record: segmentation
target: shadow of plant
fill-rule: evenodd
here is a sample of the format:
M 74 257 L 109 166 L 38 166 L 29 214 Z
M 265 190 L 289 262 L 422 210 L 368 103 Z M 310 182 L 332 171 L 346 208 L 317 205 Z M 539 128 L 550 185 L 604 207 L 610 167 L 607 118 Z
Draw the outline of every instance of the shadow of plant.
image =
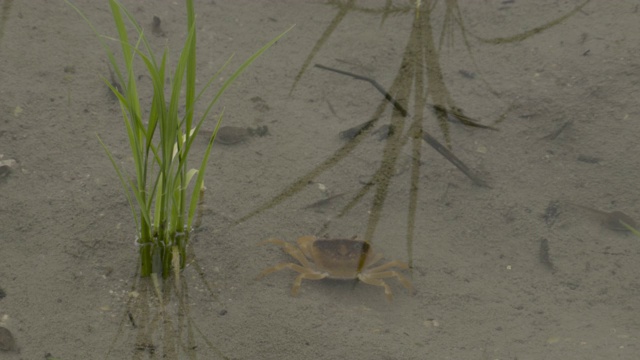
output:
M 482 43 L 497 45 L 521 41 L 552 28 L 579 12 L 590 0 L 584 2 L 567 13 L 542 25 L 518 34 L 495 38 L 486 38 L 470 33 L 465 27 L 458 0 L 432 1 L 417 1 L 411 5 L 396 5 L 390 0 L 383 7 L 371 8 L 357 5 L 355 0 L 329 0 L 328 5 L 337 9 L 337 13 L 320 37 L 304 62 L 293 83 L 290 92 L 292 93 L 316 56 L 342 22 L 353 11 L 381 17 L 381 27 L 388 17 L 412 14 L 413 22 L 395 79 L 387 90 L 377 89 L 388 94 L 374 110 L 370 120 L 358 128 L 355 136 L 320 164 L 288 185 L 282 192 L 236 221 L 235 225 L 241 223 L 279 204 L 298 193 L 317 177 L 335 166 L 361 144 L 367 134 L 372 132 L 390 102 L 395 105 L 387 124 L 392 129 L 385 141 L 381 162 L 368 183 L 364 184 L 338 213 L 337 218 L 344 216 L 370 192 L 374 192 L 364 238 L 371 241 L 380 220 L 383 206 L 388 196 L 391 179 L 402 149 L 408 142 L 411 148 L 410 199 L 408 204 L 407 233 L 406 240 L 409 264 L 413 262 L 412 256 L 421 161 L 422 141 L 426 142 L 464 172 L 462 161 L 458 165 L 447 153 L 457 159 L 450 151 L 451 145 L 450 122 L 458 122 L 466 126 L 494 130 L 498 130 L 490 125 L 484 125 L 465 115 L 449 90 L 441 66 L 440 51 L 444 45 L 452 46 L 455 32 L 459 31 L 470 58 L 476 68 L 470 37 Z M 447 147 L 441 144 L 423 128 L 424 120 L 434 115 Z M 479 176 L 472 171 L 466 174 L 476 185 L 491 187 Z M 320 65 L 320 68 L 336 71 L 360 80 L 374 80 Z M 443 17 L 439 38 L 431 20 Z M 501 123 L 510 109 L 508 105 L 500 117 L 494 120 L 492 125 Z M 489 83 L 482 79 L 489 92 L 497 97 L 497 92 L 493 91 Z M 412 96 L 414 101 L 411 115 L 406 109 Z M 327 230 L 328 222 L 320 232 Z

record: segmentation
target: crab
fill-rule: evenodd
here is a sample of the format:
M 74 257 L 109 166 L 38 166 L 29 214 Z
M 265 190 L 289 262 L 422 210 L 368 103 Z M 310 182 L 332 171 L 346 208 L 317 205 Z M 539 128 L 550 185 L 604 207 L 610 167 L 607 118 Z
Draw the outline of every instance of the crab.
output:
M 272 244 L 281 246 L 284 252 L 296 259 L 300 263 L 285 262 L 279 263 L 262 271 L 258 276 L 258 280 L 271 273 L 284 269 L 290 269 L 298 272 L 299 274 L 294 281 L 291 291 L 292 296 L 296 296 L 299 290 L 303 279 L 318 280 L 325 279 L 352 280 L 357 279 L 367 284 L 383 287 L 385 295 L 388 301 L 392 300 L 393 296 L 390 286 L 383 280 L 389 278 L 395 278 L 412 294 L 414 289 L 410 281 L 394 268 L 403 269 L 409 268 L 406 263 L 394 260 L 380 265 L 374 266 L 382 260 L 382 254 L 374 252 L 369 242 L 355 239 L 333 239 L 317 238 L 313 236 L 303 236 L 297 239 L 297 246 L 282 240 L 273 238 L 265 240 L 259 244 Z

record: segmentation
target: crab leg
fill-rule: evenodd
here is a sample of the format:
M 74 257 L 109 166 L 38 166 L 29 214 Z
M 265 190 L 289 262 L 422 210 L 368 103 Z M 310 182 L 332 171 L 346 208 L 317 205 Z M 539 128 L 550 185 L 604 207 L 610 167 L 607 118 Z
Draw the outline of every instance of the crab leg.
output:
M 260 279 L 271 273 L 287 268 L 296 271 L 300 273 L 303 273 L 307 271 L 306 269 L 298 264 L 292 263 L 286 263 L 282 262 L 284 263 L 279 263 L 262 271 L 257 277 L 256 279 Z
M 387 283 L 383 280 L 378 278 L 371 277 L 371 275 L 366 275 L 368 276 L 362 276 L 358 278 L 363 282 L 371 285 L 383 287 L 384 288 L 385 296 L 390 303 L 393 299 L 393 295 L 391 289 Z
M 296 271 L 300 273 L 294 281 L 291 291 L 292 296 L 296 296 L 301 286 L 302 279 L 318 280 L 323 279 L 329 275 L 326 273 L 319 273 L 309 269 L 303 267 L 297 264 L 293 263 L 280 263 L 264 270 L 258 275 L 257 280 L 271 273 L 287 268 Z
M 367 269 L 367 272 L 372 273 L 376 273 L 381 272 L 390 268 L 395 267 L 403 269 L 409 269 L 408 264 L 398 261 L 392 261 L 376 267 L 375 267 Z
M 301 287 L 301 283 L 303 279 L 316 280 L 320 280 L 325 278 L 329 275 L 328 274 L 315 272 L 308 270 L 305 269 L 305 272 L 297 276 L 292 287 L 291 292 L 292 296 L 296 296 L 300 287 Z
M 301 263 L 303 267 L 310 267 L 310 264 L 308 260 L 299 248 L 285 241 L 279 239 L 271 238 L 266 240 L 259 243 L 259 245 L 266 244 L 270 243 L 271 244 L 277 245 L 282 247 L 284 252 L 288 254 L 293 257 Z
M 408 291 L 411 294 L 413 294 L 415 290 L 410 281 L 400 273 L 394 270 L 378 272 L 367 272 L 366 276 L 362 276 L 360 279 L 364 282 L 367 282 L 363 279 L 376 279 L 391 278 L 395 277 Z

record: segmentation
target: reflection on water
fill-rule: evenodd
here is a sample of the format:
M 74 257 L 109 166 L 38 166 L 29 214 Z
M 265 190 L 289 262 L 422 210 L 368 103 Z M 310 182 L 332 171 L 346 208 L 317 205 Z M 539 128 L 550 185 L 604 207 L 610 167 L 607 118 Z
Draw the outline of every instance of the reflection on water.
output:
M 344 216 L 371 191 L 375 192 L 369 211 L 369 217 L 364 238 L 368 241 L 373 239 L 402 149 L 409 143 L 411 147 L 411 188 L 409 197 L 406 241 L 409 264 L 413 263 L 412 252 L 414 237 L 418 192 L 421 187 L 419 180 L 422 168 L 422 141 L 426 142 L 479 186 L 490 187 L 482 177 L 468 167 L 448 149 L 451 147 L 450 122 L 455 122 L 472 128 L 499 130 L 493 126 L 481 123 L 464 114 L 463 107 L 455 101 L 455 94 L 451 94 L 442 70 L 440 53 L 444 44 L 451 46 L 457 29 L 461 32 L 469 56 L 473 61 L 473 52 L 467 35 L 473 36 L 483 42 L 496 45 L 523 40 L 559 24 L 584 7 L 589 0 L 578 6 L 568 13 L 532 30 L 494 39 L 488 39 L 476 36 L 466 30 L 458 1 L 419 1 L 411 5 L 396 5 L 391 2 L 380 8 L 361 6 L 355 1 L 331 1 L 327 4 L 338 10 L 335 16 L 313 48 L 296 76 L 291 89 L 291 93 L 324 45 L 350 13 L 362 13 L 381 18 L 382 27 L 386 18 L 405 14 L 413 24 L 407 38 L 405 50 L 401 55 L 402 61 L 388 92 L 374 79 L 318 64 L 317 68 L 333 71 L 352 78 L 368 82 L 386 97 L 372 113 L 368 122 L 345 131 L 356 135 L 348 135 L 349 141 L 321 164 L 299 178 L 271 200 L 255 209 L 236 222 L 241 223 L 279 204 L 298 193 L 322 174 L 336 166 L 357 148 L 370 132 L 374 131 L 388 104 L 392 103 L 394 110 L 384 126 L 394 130 L 386 137 L 380 165 L 371 178 L 338 213 L 337 218 Z M 424 122 L 434 115 L 448 147 L 444 146 L 424 129 Z M 444 16 L 439 41 L 435 40 L 433 21 L 441 18 L 444 4 Z M 500 117 L 494 120 L 494 124 L 502 122 L 509 110 L 508 105 Z M 410 99 L 414 99 L 411 113 L 407 111 Z M 487 91 L 496 94 L 488 84 Z M 320 231 L 326 230 L 328 222 Z
M 121 315 L 117 332 L 110 342 L 105 358 L 121 358 L 123 352 L 132 354 L 131 359 L 141 359 L 154 358 L 158 356 L 169 359 L 197 359 L 199 352 L 205 351 L 221 359 L 229 359 L 218 348 L 214 341 L 204 332 L 198 321 L 198 312 L 193 309 L 193 301 L 190 297 L 190 289 L 206 290 L 209 299 L 221 305 L 197 263 L 192 261 L 193 268 L 188 270 L 188 274 L 192 273 L 194 268 L 199 272 L 196 285 L 189 286 L 188 277 L 180 275 L 171 281 L 159 281 L 155 273 L 149 278 L 138 278 L 128 295 L 125 310 Z M 218 313 L 223 317 L 225 309 L 223 309 Z M 209 325 L 216 320 L 211 317 Z M 127 351 L 127 347 L 132 347 L 132 352 Z

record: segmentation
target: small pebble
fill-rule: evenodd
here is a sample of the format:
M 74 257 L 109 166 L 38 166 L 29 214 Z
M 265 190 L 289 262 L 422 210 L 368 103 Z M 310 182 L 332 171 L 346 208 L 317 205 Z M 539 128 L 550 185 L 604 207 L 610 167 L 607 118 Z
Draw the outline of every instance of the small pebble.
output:
M 250 134 L 247 128 L 238 127 L 234 126 L 224 126 L 219 128 L 216 137 L 216 141 L 223 144 L 228 145 L 239 143 L 244 141 L 248 138 Z
M 262 137 L 270 134 L 267 126 L 258 126 L 254 128 L 248 127 L 226 126 L 221 126 L 218 130 L 215 141 L 216 143 L 220 143 L 226 145 L 232 145 L 246 141 L 250 137 Z M 209 138 L 213 132 L 209 130 L 200 130 L 204 138 Z
M 152 34 L 159 37 L 165 37 L 166 35 L 164 31 L 162 30 L 161 25 L 161 20 L 158 16 L 154 16 L 153 18 L 152 27 Z
M 17 162 L 13 159 L 8 159 L 4 160 L 0 160 L 0 178 L 7 176 L 11 171 L 13 167 L 14 169 L 17 165 Z
M 0 327 L 0 350 L 5 351 L 14 351 L 17 349 L 15 341 L 13 336 L 11 332 L 7 329 L 3 327 Z

